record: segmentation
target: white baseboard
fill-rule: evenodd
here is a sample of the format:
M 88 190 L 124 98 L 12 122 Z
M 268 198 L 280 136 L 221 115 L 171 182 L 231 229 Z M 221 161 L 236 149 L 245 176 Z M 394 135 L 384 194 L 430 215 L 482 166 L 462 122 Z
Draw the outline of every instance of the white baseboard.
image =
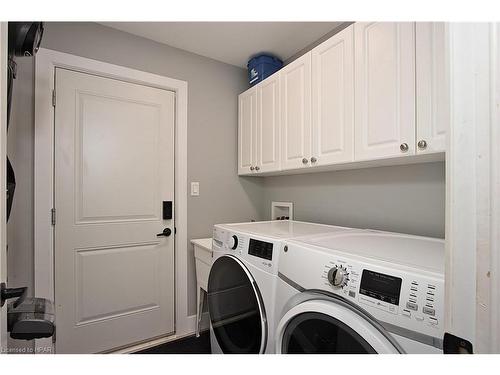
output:
M 192 315 L 188 317 L 187 316 L 185 328 L 182 332 L 177 332 L 172 335 L 158 338 L 130 346 L 125 348 L 121 348 L 117 350 L 108 352 L 114 354 L 127 354 L 136 352 L 148 349 L 165 343 L 175 341 L 187 337 L 195 335 L 196 325 L 196 315 Z M 208 313 L 204 313 L 202 317 L 202 322 L 208 318 Z M 209 328 L 202 327 L 202 332 Z
M 175 341 L 195 334 L 196 326 L 196 315 L 192 315 L 187 317 L 181 330 L 171 335 L 163 337 L 155 338 L 151 340 L 143 342 L 108 352 L 114 354 L 126 354 L 140 351 L 169 342 Z M 35 340 L 35 353 L 40 354 L 46 354 L 55 353 L 54 346 L 51 339 L 43 339 Z M 201 331 L 203 332 L 209 329 L 209 323 L 204 323 L 209 321 L 208 313 L 203 313 Z
M 182 338 L 187 337 L 194 335 L 194 331 L 193 333 L 182 335 L 177 335 L 175 334 L 168 336 L 155 339 L 128 347 L 114 351 L 108 353 L 112 354 L 128 354 L 137 352 L 151 348 L 165 343 L 175 341 Z

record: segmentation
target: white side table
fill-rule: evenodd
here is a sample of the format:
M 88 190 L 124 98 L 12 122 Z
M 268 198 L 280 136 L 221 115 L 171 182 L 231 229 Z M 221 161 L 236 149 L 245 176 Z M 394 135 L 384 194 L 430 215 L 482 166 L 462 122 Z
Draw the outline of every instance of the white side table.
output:
M 201 319 L 204 305 L 205 297 L 207 296 L 208 284 L 208 278 L 212 262 L 212 238 L 205 238 L 203 239 L 196 239 L 190 240 L 194 247 L 195 263 L 196 267 L 197 289 L 197 314 L 196 333 L 196 337 L 199 337 Z

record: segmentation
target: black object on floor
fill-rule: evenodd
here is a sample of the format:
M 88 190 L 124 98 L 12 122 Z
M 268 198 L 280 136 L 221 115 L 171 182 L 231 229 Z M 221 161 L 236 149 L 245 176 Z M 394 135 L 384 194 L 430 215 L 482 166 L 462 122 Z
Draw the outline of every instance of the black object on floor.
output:
M 205 332 L 200 334 L 200 337 L 192 336 L 184 338 L 174 341 L 170 342 L 147 349 L 134 353 L 135 354 L 211 354 L 210 337 L 208 330 Z

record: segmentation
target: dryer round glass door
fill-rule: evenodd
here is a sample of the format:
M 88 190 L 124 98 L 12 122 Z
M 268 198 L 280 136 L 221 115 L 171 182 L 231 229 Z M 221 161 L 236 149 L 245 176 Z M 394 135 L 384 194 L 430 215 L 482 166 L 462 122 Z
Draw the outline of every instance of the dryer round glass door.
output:
M 276 353 L 297 354 L 301 353 L 308 354 L 356 354 L 385 353 L 396 354 L 403 351 L 396 341 L 371 317 L 355 307 L 336 299 L 326 300 L 307 300 L 291 308 L 283 317 L 278 325 L 277 332 Z
M 214 262 L 210 271 L 208 283 L 208 305 L 213 332 L 223 353 L 254 354 L 263 353 L 265 349 L 267 340 L 267 328 L 266 317 L 263 302 L 255 280 L 241 260 L 231 255 L 223 255 Z
M 376 354 L 375 350 L 356 332 L 341 321 L 333 317 L 321 313 L 309 312 L 295 316 L 290 322 L 285 331 L 282 343 L 282 352 L 289 354 Z

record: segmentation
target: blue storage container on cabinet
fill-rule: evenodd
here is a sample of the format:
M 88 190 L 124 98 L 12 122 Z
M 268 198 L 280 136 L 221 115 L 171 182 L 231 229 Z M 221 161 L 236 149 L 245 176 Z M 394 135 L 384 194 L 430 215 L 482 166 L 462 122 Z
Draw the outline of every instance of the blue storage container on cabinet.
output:
M 263 80 L 271 75 L 277 71 L 283 66 L 283 62 L 279 59 L 271 55 L 265 54 L 261 54 L 250 59 L 247 64 L 249 81 L 250 85 L 252 86 Z

